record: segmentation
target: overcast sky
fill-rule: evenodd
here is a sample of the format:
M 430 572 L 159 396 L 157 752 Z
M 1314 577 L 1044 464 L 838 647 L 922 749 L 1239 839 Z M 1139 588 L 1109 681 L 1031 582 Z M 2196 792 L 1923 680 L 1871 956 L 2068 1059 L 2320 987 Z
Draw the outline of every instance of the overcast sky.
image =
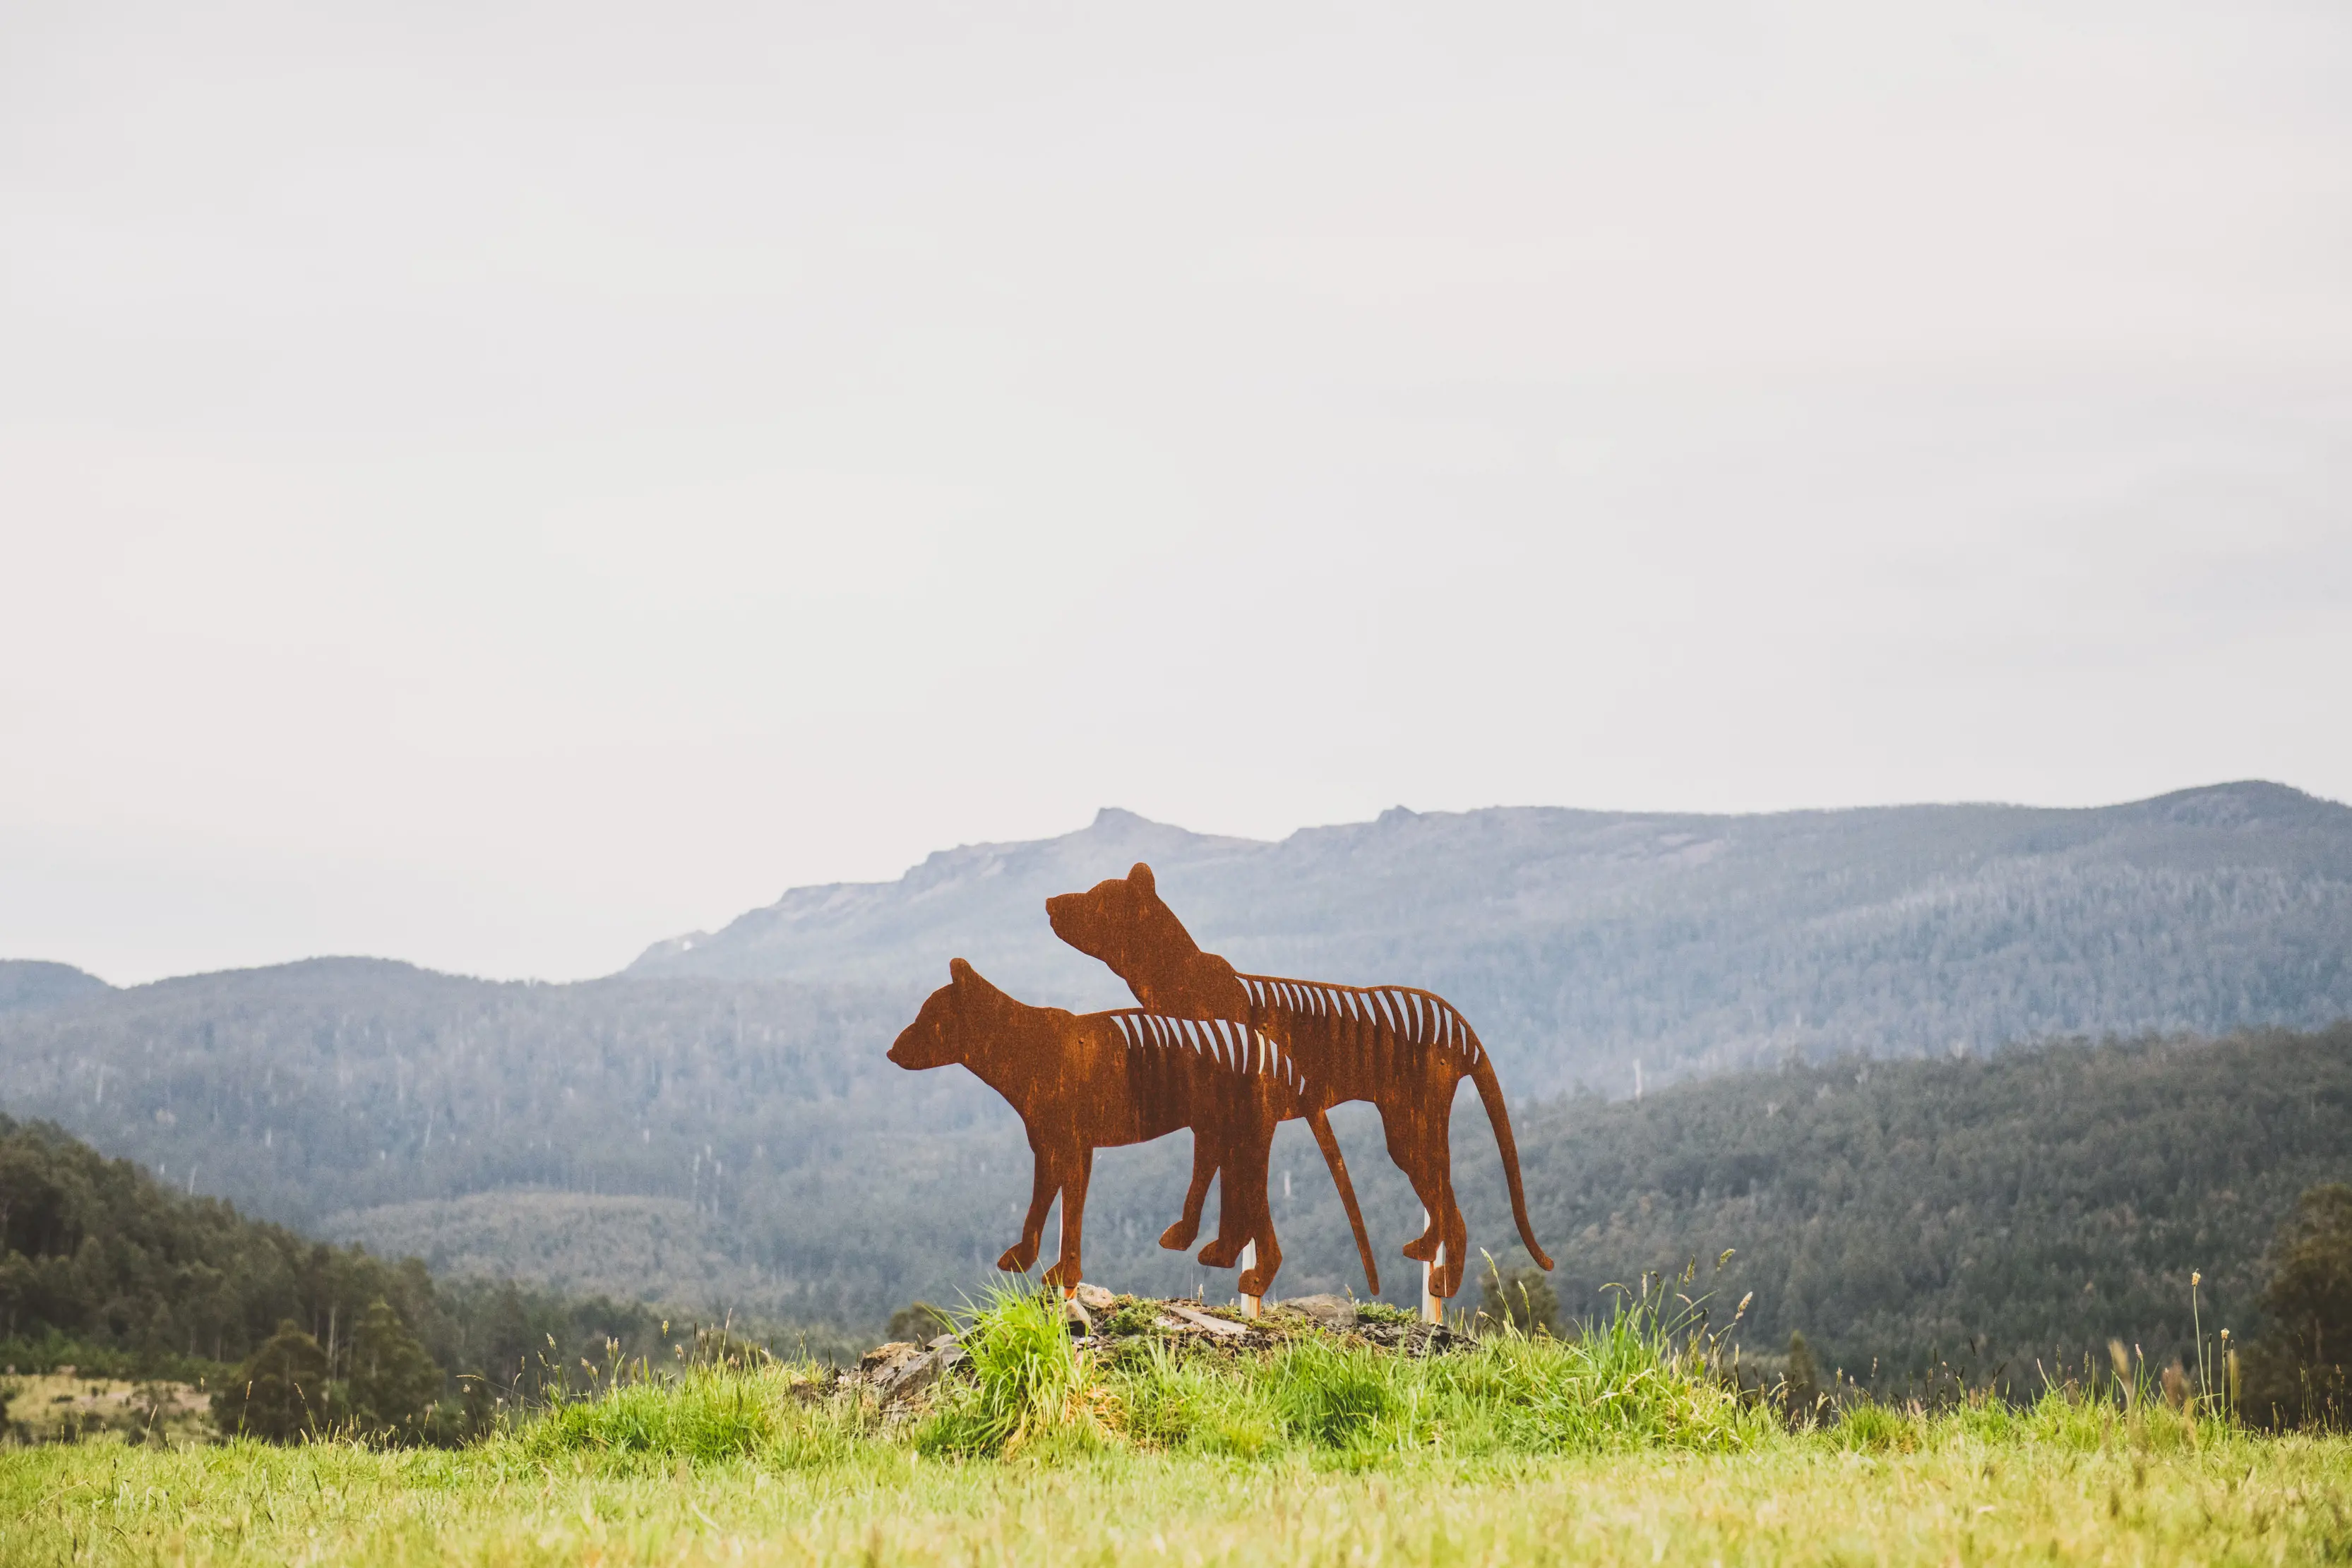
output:
M 2093 805 L 2242 776 L 2352 795 L 2352 6 L 2253 5 L 1026 6 L 0 4 L 0 955 L 69 960 L 117 981 L 351 951 L 492 976 L 586 977 L 808 882 L 889 878 L 935 847 L 1068 831 L 1108 803 L 1203 830 L 1265 836 L 1378 812 L 1507 803 L 1738 810 L 1969 798 Z

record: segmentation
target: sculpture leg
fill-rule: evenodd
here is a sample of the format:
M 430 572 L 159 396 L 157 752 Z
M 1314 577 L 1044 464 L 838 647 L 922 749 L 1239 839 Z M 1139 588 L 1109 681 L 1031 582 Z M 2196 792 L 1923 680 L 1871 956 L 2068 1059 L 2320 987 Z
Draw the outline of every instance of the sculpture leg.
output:
M 1237 1261 L 1244 1247 L 1252 1238 L 1248 1211 L 1250 1182 L 1246 1174 L 1250 1158 L 1247 1139 L 1226 1139 L 1222 1142 L 1222 1162 L 1219 1174 L 1220 1221 L 1217 1237 L 1197 1255 L 1200 1262 L 1213 1268 L 1231 1267 Z M 1265 1180 L 1265 1154 L 1260 1151 L 1257 1181 L 1262 1192 Z
M 1450 1176 L 1442 1187 L 1444 1221 L 1443 1254 L 1433 1275 L 1432 1291 L 1436 1297 L 1450 1298 L 1458 1292 L 1465 1271 L 1465 1262 L 1467 1247 L 1466 1221 L 1461 1212 Z
M 1380 1105 L 1388 1150 L 1393 1162 L 1407 1177 L 1429 1219 L 1423 1233 L 1402 1246 L 1402 1255 L 1416 1261 L 1433 1262 L 1445 1235 L 1441 1189 L 1445 1178 L 1445 1158 L 1443 1144 L 1433 1152 L 1417 1106 L 1382 1102 Z
M 1445 1300 L 1457 1293 L 1465 1271 L 1467 1228 L 1451 1177 L 1450 1127 L 1446 1121 L 1439 1121 L 1430 1131 L 1428 1141 L 1438 1200 L 1431 1207 L 1432 1227 L 1440 1236 L 1444 1247 L 1432 1277 L 1432 1294 Z
M 1213 1128 L 1194 1127 L 1192 1170 L 1181 1218 L 1164 1231 L 1159 1242 L 1163 1248 L 1181 1251 L 1188 1249 L 1198 1236 L 1208 1186 L 1223 1162 L 1223 1149 Z
M 1058 1287 L 1066 1294 L 1074 1291 L 1081 1280 L 1081 1251 L 1084 1208 L 1090 1178 L 1093 1150 L 1089 1148 L 1078 1152 L 1075 1169 L 1069 1172 L 1062 1186 L 1062 1218 L 1059 1256 L 1054 1267 L 1044 1275 L 1044 1283 Z
M 1201 1262 L 1212 1268 L 1233 1267 L 1253 1236 L 1253 1186 L 1257 1203 L 1263 1205 L 1268 1147 L 1280 1112 L 1261 1103 L 1262 1085 L 1226 1084 L 1203 1111 L 1196 1128 L 1205 1124 L 1212 1125 L 1220 1160 L 1220 1220 L 1217 1238 L 1198 1255 Z
M 1269 1293 L 1271 1283 L 1281 1265 L 1282 1257 L 1271 1216 L 1268 1186 L 1272 1126 L 1268 1126 L 1236 1151 L 1224 1168 L 1223 1180 L 1238 1198 L 1234 1221 L 1255 1244 L 1255 1266 L 1242 1272 L 1238 1283 L 1241 1295 L 1260 1298 Z
M 1380 1290 L 1378 1270 L 1356 1196 L 1342 1153 L 1323 1109 L 1315 1109 L 1306 1118 L 1326 1160 L 1351 1229 L 1365 1272 L 1369 1291 L 1376 1296 Z
M 997 1266 L 1000 1270 L 1024 1273 L 1034 1264 L 1041 1246 L 1043 1225 L 1059 1183 L 1056 1163 L 1049 1152 L 1033 1142 L 1033 1196 L 1018 1242 L 1000 1256 Z

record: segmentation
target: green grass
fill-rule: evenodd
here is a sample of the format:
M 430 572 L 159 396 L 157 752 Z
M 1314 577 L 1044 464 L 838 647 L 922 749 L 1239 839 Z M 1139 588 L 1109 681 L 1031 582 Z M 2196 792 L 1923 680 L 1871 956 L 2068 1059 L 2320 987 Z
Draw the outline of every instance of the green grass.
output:
M 866 1434 L 857 1412 L 834 1402 L 804 1400 L 808 1372 L 777 1367 L 741 1369 L 696 1367 L 671 1381 L 625 1383 L 599 1398 L 569 1402 L 548 1411 L 503 1440 L 525 1460 L 569 1462 L 575 1454 L 593 1455 L 606 1469 L 658 1468 L 754 1456 L 771 1468 L 793 1469 L 838 1463 Z
M 2262 1437 L 2142 1397 L 2131 1411 L 2101 1396 L 2053 1390 L 2031 1407 L 1977 1404 L 1937 1414 L 1862 1406 L 1822 1428 L 1792 1432 L 1714 1379 L 1699 1356 L 1637 1312 L 1566 1343 L 1505 1335 L 1454 1354 L 1415 1362 L 1306 1333 L 1262 1356 L 1234 1357 L 1147 1342 L 1113 1354 L 1074 1353 L 1048 1305 L 1001 1298 L 966 1334 L 980 1378 L 951 1389 L 923 1419 L 892 1424 L 866 1406 L 815 1396 L 809 1368 L 734 1364 L 620 1384 L 458 1452 L 386 1452 L 335 1442 L 278 1450 L 248 1442 L 166 1449 L 107 1442 L 0 1452 L 0 1563 L 2295 1563 L 2352 1560 L 2352 1440 Z
M 1295 1451 L 1258 1461 L 1121 1449 L 957 1464 L 919 1458 L 909 1445 L 863 1441 L 820 1466 L 781 1468 L 761 1453 L 664 1467 L 579 1450 L 563 1462 L 531 1458 L 511 1439 L 456 1453 L 387 1453 L 336 1445 L 275 1450 L 250 1444 L 169 1451 L 89 1447 L 18 1450 L 0 1458 L 0 1560 L 15 1564 L 84 1562 L 480 1563 L 2319 1563 L 2352 1555 L 2352 1450 L 2340 1439 L 2225 1437 L 2143 1453 L 2122 1434 L 2102 1448 L 1982 1438 L 1948 1421 L 1927 1423 L 1924 1445 L 1906 1452 L 1862 1452 L 1824 1435 L 1792 1436 L 1766 1448 L 1709 1455 L 1664 1451 L 1467 1459 L 1437 1453 L 1394 1457 L 1370 1471 L 1327 1468 Z
M 1097 1437 L 1104 1430 L 1083 1402 L 1094 1370 L 1094 1357 L 1074 1350 L 1058 1298 L 1001 1286 L 960 1336 L 973 1367 L 974 1382 L 950 1388 L 917 1437 L 919 1452 L 961 1458 L 998 1454 L 1030 1437 L 1065 1430 Z
M 1416 1360 L 1304 1336 L 1255 1363 L 1228 1364 L 1150 1343 L 1091 1374 L 1098 1402 L 1115 1433 L 1142 1447 L 1252 1458 L 1292 1450 L 1360 1468 L 1429 1449 L 1464 1456 L 1669 1450 L 1730 1453 L 1768 1444 L 1780 1435 L 1772 1417 L 1675 1356 L 1660 1354 L 1630 1325 L 1568 1342 L 1501 1335 L 1454 1354 Z
M 1295 1450 L 1360 1469 L 1426 1448 L 1466 1455 L 1668 1449 L 1727 1452 L 1755 1446 L 1779 1431 L 1771 1414 L 1731 1390 L 1706 1362 L 1707 1346 L 1664 1321 L 1649 1294 L 1630 1300 L 1612 1319 L 1565 1340 L 1501 1329 L 1466 1349 L 1422 1360 L 1338 1339 L 1293 1320 L 1289 1336 L 1268 1354 L 1238 1356 L 1199 1351 L 1154 1333 L 1075 1349 L 1055 1301 L 1007 1286 L 995 1291 L 961 1333 L 976 1376 L 948 1387 L 913 1438 L 927 1457 L 966 1458 L 1013 1454 L 1028 1442 L 1052 1440 L 1061 1450 L 1110 1445 L 1254 1459 Z M 1146 1317 L 1123 1302 L 1105 1321 Z

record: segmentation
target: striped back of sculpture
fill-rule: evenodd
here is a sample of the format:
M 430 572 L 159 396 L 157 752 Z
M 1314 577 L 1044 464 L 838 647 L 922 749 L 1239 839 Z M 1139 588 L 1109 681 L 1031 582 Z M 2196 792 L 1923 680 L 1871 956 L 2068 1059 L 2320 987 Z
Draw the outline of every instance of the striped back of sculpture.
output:
M 1307 1083 L 1293 1054 L 1267 1034 L 1239 1020 L 1183 1019 L 1137 1009 L 1118 1009 L 1104 1015 L 1117 1026 L 1139 1071 L 1148 1073 L 1183 1052 L 1222 1071 L 1238 1075 L 1269 1075 L 1290 1095 L 1304 1094 Z
M 1246 974 L 1238 977 L 1251 1001 L 1253 1023 L 1304 1060 L 1314 1075 L 1379 1081 L 1394 1079 L 1434 1052 L 1450 1059 L 1461 1075 L 1473 1074 L 1485 1061 L 1484 1047 L 1460 1011 L 1433 992 L 1402 986 L 1356 987 Z

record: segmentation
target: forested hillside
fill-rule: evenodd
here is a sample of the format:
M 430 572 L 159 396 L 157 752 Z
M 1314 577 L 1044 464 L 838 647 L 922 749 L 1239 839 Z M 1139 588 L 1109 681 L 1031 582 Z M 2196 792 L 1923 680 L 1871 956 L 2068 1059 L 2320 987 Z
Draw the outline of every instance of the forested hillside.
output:
M 2263 1254 L 2305 1187 L 2352 1179 L 2352 1024 L 2314 1033 L 2262 1032 L 2213 1042 L 2066 1043 L 2014 1051 L 1991 1059 L 1884 1064 L 1854 1060 L 1687 1085 L 1633 1104 L 1578 1098 L 1529 1109 L 1520 1133 L 1536 1227 L 1560 1266 L 1554 1281 L 1563 1302 L 1589 1301 L 1604 1282 L 1738 1249 L 1719 1277 L 1701 1267 L 1723 1315 L 1751 1290 L 1744 1342 L 1770 1351 L 1800 1329 L 1829 1364 L 1919 1371 L 1931 1353 L 1976 1375 L 2002 1365 L 2032 1385 L 2034 1364 L 2075 1364 L 2116 1336 L 2165 1361 L 2189 1341 L 2189 1271 L 2202 1270 L 2204 1327 L 2255 1332 Z M 1487 1163 L 1470 1170 L 1482 1212 L 1496 1213 L 1505 1202 Z M 1458 1118 L 1457 1141 L 1476 1135 Z
M 1209 838 L 1114 810 L 1062 839 L 942 851 L 894 883 L 802 888 L 718 931 L 656 945 L 630 975 L 932 986 L 957 955 L 1028 1000 L 1079 1008 L 1125 1003 L 1116 979 L 1051 936 L 1041 901 L 1150 860 L 1168 900 L 1204 945 L 1246 969 L 1358 983 L 1404 982 L 1437 988 L 1466 1009 L 1515 1087 L 1545 1094 L 1583 1084 L 1612 1095 L 1631 1093 L 1638 1059 L 1650 1083 L 1799 1056 L 1932 1054 L 2066 1035 L 2320 1026 L 2352 1013 L 2352 810 L 2274 784 L 2239 782 L 2094 810 L 1963 804 L 1727 817 L 1512 808 L 1423 815 L 1395 809 L 1373 822 L 1302 831 L 1277 843 Z
M 52 1127 L 0 1119 L 0 1339 L 29 1344 L 58 1334 L 90 1346 L 215 1361 L 240 1359 L 287 1318 L 315 1322 L 323 1338 L 332 1319 L 347 1327 L 376 1298 L 391 1300 L 411 1322 L 431 1311 L 433 1287 L 419 1266 L 394 1267 L 349 1250 L 319 1245 L 279 1227 L 247 1221 L 220 1200 L 173 1195 L 127 1160 L 109 1160 Z
M 494 1267 L 575 1290 L 612 1290 L 692 1311 L 775 1314 L 869 1330 L 914 1296 L 952 1301 L 983 1283 L 1027 1197 L 1029 1155 L 1010 1110 L 961 1069 L 903 1073 L 880 1054 L 919 998 L 870 991 L 688 980 L 552 987 L 470 982 L 379 962 L 325 961 L 147 987 L 0 1019 L 0 1104 L 61 1121 L 107 1151 L 142 1159 L 184 1192 L 226 1194 L 258 1214 L 460 1271 Z M 1570 1312 L 1593 1311 L 1600 1285 L 1736 1247 L 1717 1294 L 1726 1303 L 1754 1289 L 1746 1337 L 1768 1351 L 1801 1327 L 1836 1365 L 1896 1367 L 1986 1338 L 1982 1361 L 2079 1353 L 2116 1333 L 2158 1349 L 2179 1332 L 2188 1269 L 2205 1270 L 2209 1307 L 2244 1333 L 2255 1260 L 2302 1186 L 2352 1176 L 2352 1030 L 2258 1033 L 2219 1043 L 2057 1044 L 1962 1060 L 1802 1063 L 1676 1086 L 1634 1102 L 1513 1094 L 1531 1203 Z M 1231 1289 L 1154 1241 L 1177 1211 L 1190 1150 L 1182 1137 L 1101 1155 L 1087 1224 L 1089 1275 L 1142 1290 Z M 1310 1141 L 1293 1124 L 1276 1143 L 1274 1200 L 1287 1255 L 1281 1292 L 1360 1286 L 1337 1202 Z M 1412 1288 L 1398 1247 L 1418 1218 L 1363 1106 L 1336 1114 L 1394 1300 Z M 1454 1142 L 1474 1239 L 1509 1265 L 1511 1230 L 1484 1112 L 1464 1096 Z
M 108 1151 L 133 1155 L 184 1192 L 221 1194 L 282 1222 L 402 1248 L 417 1233 L 418 1204 L 507 1194 L 515 1234 L 482 1243 L 520 1262 L 524 1275 L 588 1289 L 612 1283 L 608 1270 L 613 1228 L 595 1224 L 601 1199 L 626 1234 L 642 1228 L 646 1198 L 662 1200 L 673 1245 L 698 1260 L 693 1270 L 662 1270 L 660 1294 L 681 1307 L 770 1306 L 837 1317 L 845 1281 L 829 1262 L 814 1270 L 771 1247 L 748 1244 L 739 1226 L 745 1214 L 795 1201 L 786 1185 L 833 1165 L 853 1166 L 862 1140 L 964 1120 L 981 1097 L 942 1075 L 910 1081 L 880 1059 L 905 1003 L 866 992 L 827 992 L 796 986 L 612 981 L 569 988 L 474 981 L 376 960 L 318 960 L 273 969 L 178 979 L 0 1019 L 0 1106 L 54 1118 Z M 727 1266 L 706 1270 L 698 1227 L 724 1214 L 731 1230 Z M 546 1194 L 575 1195 L 571 1227 L 552 1232 L 544 1224 Z M 460 1238 L 498 1228 L 474 1202 Z M 859 1282 L 876 1299 L 889 1292 L 870 1271 Z M 464 1260 L 426 1254 L 437 1269 Z
M 446 1373 L 478 1373 L 507 1387 L 519 1378 L 530 1386 L 588 1352 L 603 1359 L 609 1338 L 639 1352 L 664 1350 L 662 1316 L 642 1303 L 528 1291 L 485 1281 L 436 1281 L 415 1257 L 392 1260 L 355 1248 L 331 1246 L 240 1215 L 225 1201 L 173 1193 L 127 1160 L 110 1160 L 53 1125 L 0 1117 L 0 1361 L 32 1371 L 68 1363 L 92 1374 L 202 1375 L 244 1358 L 289 1320 L 318 1341 L 339 1378 L 357 1328 L 373 1303 L 383 1301 Z M 786 1347 L 841 1357 L 855 1347 L 835 1336 L 775 1331 L 774 1325 L 739 1320 L 734 1328 Z M 669 1324 L 676 1337 L 691 1337 L 694 1323 Z

